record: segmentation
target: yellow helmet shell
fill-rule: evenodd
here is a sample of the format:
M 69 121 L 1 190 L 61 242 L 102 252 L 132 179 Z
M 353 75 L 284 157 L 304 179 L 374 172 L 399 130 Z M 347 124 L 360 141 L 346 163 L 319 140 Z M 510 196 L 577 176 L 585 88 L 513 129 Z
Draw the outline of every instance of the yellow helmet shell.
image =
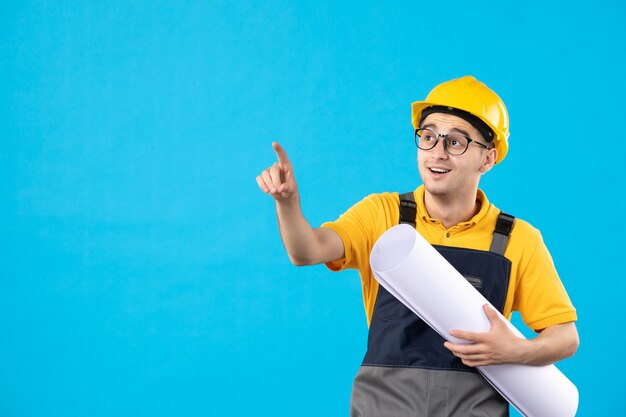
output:
M 492 90 L 472 76 L 464 76 L 464 77 L 451 80 L 438 85 L 429 93 L 425 101 L 419 101 L 412 103 L 412 122 L 415 129 L 419 127 L 420 118 L 423 110 L 431 106 L 446 106 L 466 111 L 478 117 L 492 129 L 495 135 L 494 144 L 498 152 L 496 163 L 502 162 L 508 151 L 509 123 L 508 112 L 501 98 Z

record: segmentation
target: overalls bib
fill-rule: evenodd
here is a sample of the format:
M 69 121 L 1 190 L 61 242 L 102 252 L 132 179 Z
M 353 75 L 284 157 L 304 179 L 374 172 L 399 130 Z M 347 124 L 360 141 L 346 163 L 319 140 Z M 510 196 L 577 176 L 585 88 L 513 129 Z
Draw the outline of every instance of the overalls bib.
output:
M 445 340 L 422 320 L 380 285 L 369 329 L 368 348 L 353 385 L 350 417 L 502 417 L 509 416 L 507 401 L 473 368 L 466 366 L 443 345 Z M 511 262 L 503 256 L 515 217 L 500 212 L 490 250 L 486 251 L 433 245 L 495 308 L 502 312 L 504 307 L 510 275 Z M 415 227 L 416 206 L 412 192 L 400 196 L 400 223 L 407 223 Z

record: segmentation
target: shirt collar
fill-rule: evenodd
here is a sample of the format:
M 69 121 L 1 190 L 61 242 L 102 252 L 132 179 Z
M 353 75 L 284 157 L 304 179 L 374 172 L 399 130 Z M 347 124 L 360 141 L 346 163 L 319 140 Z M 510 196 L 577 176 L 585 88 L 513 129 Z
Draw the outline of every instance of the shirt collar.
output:
M 457 227 L 461 227 L 463 228 L 470 227 L 480 222 L 488 213 L 490 205 L 488 198 L 482 190 L 478 189 L 477 192 L 477 200 L 480 205 L 480 209 L 478 213 L 472 217 L 469 221 L 458 224 Z M 427 223 L 432 224 L 439 224 L 442 223 L 438 220 L 430 217 L 426 209 L 424 201 L 425 189 L 423 184 L 416 189 L 414 194 L 417 207 L 417 216 Z

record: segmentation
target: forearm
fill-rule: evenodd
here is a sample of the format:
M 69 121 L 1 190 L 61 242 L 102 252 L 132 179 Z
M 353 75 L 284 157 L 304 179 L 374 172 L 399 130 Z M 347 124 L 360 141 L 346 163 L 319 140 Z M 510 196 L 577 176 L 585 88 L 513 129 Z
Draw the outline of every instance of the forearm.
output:
M 573 322 L 548 327 L 544 330 L 534 339 L 528 340 L 521 344 L 519 352 L 519 356 L 516 361 L 517 362 L 529 365 L 548 365 L 569 357 L 573 356 L 577 349 L 579 344 L 579 339 L 575 325 Z
M 341 258 L 343 255 L 343 246 L 338 237 L 328 236 L 335 233 L 329 230 L 312 228 L 309 222 L 303 216 L 300 204 L 299 198 L 295 198 L 290 201 L 276 202 L 276 208 L 279 227 L 282 240 L 288 255 L 292 263 L 297 266 L 317 264 Z
M 337 233 L 327 228 L 312 228 L 309 223 L 304 217 L 300 205 L 300 199 L 292 165 L 285 151 L 278 143 L 274 142 L 272 145 L 279 160 L 256 177 L 256 181 L 262 191 L 275 199 L 279 229 L 285 248 L 292 263 L 298 266 L 315 264 L 332 261 L 342 258 L 344 253 L 343 242 Z

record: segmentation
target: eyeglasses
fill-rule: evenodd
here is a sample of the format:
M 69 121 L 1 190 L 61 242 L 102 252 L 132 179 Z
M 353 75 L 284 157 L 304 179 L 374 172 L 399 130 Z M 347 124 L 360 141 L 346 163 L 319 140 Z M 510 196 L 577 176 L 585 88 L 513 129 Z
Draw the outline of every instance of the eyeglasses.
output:
M 418 148 L 422 150 L 431 150 L 436 146 L 440 138 L 444 139 L 443 143 L 444 149 L 448 154 L 457 156 L 464 154 L 467 150 L 470 143 L 474 143 L 488 150 L 490 147 L 482 143 L 472 139 L 460 133 L 439 134 L 429 129 L 415 129 L 415 143 Z

